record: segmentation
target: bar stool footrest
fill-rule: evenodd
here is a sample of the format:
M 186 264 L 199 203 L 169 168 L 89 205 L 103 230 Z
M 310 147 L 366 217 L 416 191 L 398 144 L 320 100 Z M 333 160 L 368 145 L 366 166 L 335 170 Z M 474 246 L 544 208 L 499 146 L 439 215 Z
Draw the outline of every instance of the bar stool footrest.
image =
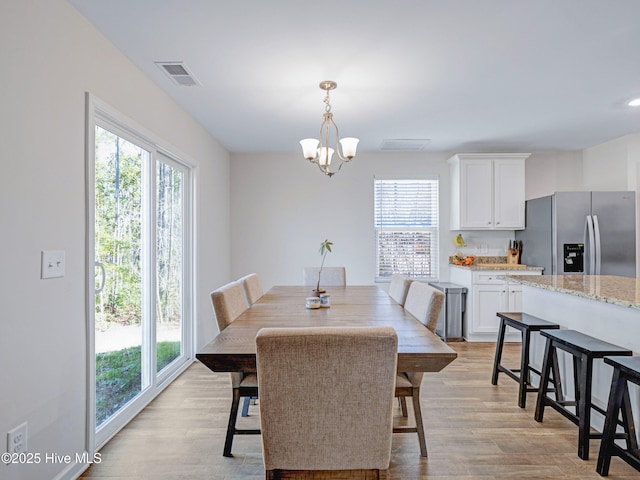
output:
M 611 453 L 620 457 L 630 465 L 640 471 L 640 449 L 630 450 L 626 450 L 619 446 L 614 444 L 612 448 L 613 451 Z
M 259 429 L 235 429 L 234 434 L 257 435 L 261 434 L 261 430 Z
M 520 372 L 520 370 L 513 370 L 506 368 L 508 367 L 499 366 L 498 369 L 500 372 L 505 374 L 517 382 L 521 381 L 520 380 L 520 377 L 514 372 Z

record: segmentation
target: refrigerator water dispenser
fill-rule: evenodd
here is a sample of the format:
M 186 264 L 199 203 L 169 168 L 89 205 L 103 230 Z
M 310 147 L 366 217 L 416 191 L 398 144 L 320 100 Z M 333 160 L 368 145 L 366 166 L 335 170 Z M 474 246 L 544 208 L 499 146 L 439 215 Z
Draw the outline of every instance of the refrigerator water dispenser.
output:
M 564 243 L 564 273 L 580 273 L 584 272 L 584 243 L 574 244 L 570 244 Z

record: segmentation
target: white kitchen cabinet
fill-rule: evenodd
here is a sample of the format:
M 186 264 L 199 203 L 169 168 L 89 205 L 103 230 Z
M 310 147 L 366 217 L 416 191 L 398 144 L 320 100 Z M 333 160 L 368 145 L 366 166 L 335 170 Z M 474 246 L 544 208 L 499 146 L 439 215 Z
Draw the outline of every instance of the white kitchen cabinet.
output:
M 525 187 L 525 160 L 530 154 L 457 154 L 449 159 L 451 183 L 451 230 L 516 230 L 524 228 Z
M 490 333 L 495 338 L 499 327 L 499 319 L 496 314 L 498 312 L 504 312 L 521 311 L 522 305 L 522 287 L 518 285 L 513 285 L 506 282 L 500 284 L 478 285 L 474 285 L 472 294 L 473 324 L 470 328 L 474 334 L 481 333 Z M 516 331 L 508 327 L 508 332 L 514 332 Z
M 494 181 L 494 220 L 495 228 L 521 229 L 525 229 L 525 160 L 526 156 L 518 159 L 495 159 L 493 163 Z
M 468 333 L 477 334 L 482 333 L 491 334 L 494 338 L 498 329 L 498 319 L 495 312 L 501 311 L 505 311 L 502 307 L 504 300 L 503 285 L 474 285 L 472 288 L 471 301 L 472 303 L 471 308 L 473 312 L 470 319 L 472 323 L 468 323 L 467 328 Z
M 510 274 L 519 275 L 541 275 L 541 270 L 474 270 L 462 267 L 451 267 L 451 282 L 462 285 L 468 289 L 466 308 L 463 319 L 463 335 L 467 341 L 496 341 L 499 324 L 499 320 L 496 313 L 502 311 L 522 311 L 522 285 L 511 283 L 503 277 Z M 521 333 L 508 327 L 505 340 L 517 342 L 521 340 Z

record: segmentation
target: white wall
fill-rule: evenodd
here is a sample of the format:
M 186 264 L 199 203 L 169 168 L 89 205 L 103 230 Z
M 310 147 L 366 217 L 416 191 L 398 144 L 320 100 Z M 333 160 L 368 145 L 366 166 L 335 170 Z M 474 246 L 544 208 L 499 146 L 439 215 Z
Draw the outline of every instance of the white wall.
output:
M 203 321 L 198 331 L 201 344 L 216 332 L 207 293 L 230 277 L 229 196 L 229 154 L 90 25 L 77 11 L 64 0 L 4 1 L 0 9 L 0 69 L 2 76 L 0 91 L 0 143 L 1 147 L 0 232 L 0 450 L 5 451 L 6 431 L 27 420 L 29 451 L 74 455 L 85 450 L 86 423 L 85 212 L 84 144 L 85 92 L 89 91 L 159 137 L 194 161 L 197 167 L 197 308 Z M 62 473 L 67 465 L 42 462 L 33 466 L 0 465 L 0 479 L 51 479 Z M 66 275 L 62 279 L 40 280 L 40 250 L 64 250 L 66 254 Z
M 585 150 L 583 156 L 585 190 L 637 190 L 637 185 L 636 177 L 640 160 L 640 133 L 621 137 Z
M 347 269 L 347 282 L 351 284 L 373 284 L 375 275 L 375 245 L 373 221 L 373 178 L 414 178 L 429 175 L 439 175 L 442 185 L 448 184 L 447 154 L 395 154 L 361 153 L 332 178 L 325 177 L 317 168 L 306 161 L 296 149 L 293 153 L 266 155 L 233 155 L 231 164 L 232 192 L 232 274 L 236 277 L 255 270 L 261 277 L 265 288 L 278 284 L 299 284 L 302 279 L 302 267 L 319 265 L 321 258 L 318 252 L 319 245 L 326 238 L 334 242 L 334 251 L 327 256 L 326 265 L 344 265 Z M 447 189 L 441 189 L 440 194 L 443 232 L 449 230 Z
M 583 191 L 582 151 L 569 151 L 567 152 L 534 152 L 525 162 L 525 194 L 527 200 L 549 195 L 559 191 Z
M 295 152 L 277 155 L 232 155 L 231 170 L 232 192 L 232 275 L 236 277 L 254 271 L 261 276 L 265 289 L 277 284 L 298 284 L 301 280 L 303 266 L 319 265 L 318 246 L 326 237 L 334 242 L 334 252 L 327 256 L 327 265 L 345 265 L 347 269 L 347 282 L 351 284 L 373 284 L 375 275 L 375 242 L 373 220 L 373 178 L 416 178 L 436 174 L 440 179 L 441 246 L 440 280 L 448 280 L 448 256 L 455 253 L 454 234 L 449 229 L 449 172 L 446 160 L 452 155 L 448 152 L 434 153 L 361 153 L 332 178 L 327 178 L 314 166 L 305 161 L 296 148 Z M 531 155 L 526 164 L 527 184 L 527 198 L 549 194 L 558 189 L 577 190 L 581 188 L 581 175 L 568 176 L 566 172 L 581 171 L 581 152 L 549 152 Z M 470 247 L 466 253 L 476 254 L 475 247 L 485 243 L 492 255 L 506 255 L 505 247 L 513 232 L 477 232 L 462 232 Z

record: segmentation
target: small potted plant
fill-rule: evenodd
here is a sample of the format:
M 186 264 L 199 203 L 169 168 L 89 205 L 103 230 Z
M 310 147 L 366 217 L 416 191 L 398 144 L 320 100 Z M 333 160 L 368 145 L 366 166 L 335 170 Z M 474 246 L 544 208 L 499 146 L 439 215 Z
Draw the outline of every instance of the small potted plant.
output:
M 318 281 L 316 289 L 313 290 L 314 296 L 318 296 L 323 293 L 326 293 L 326 291 L 320 287 L 321 276 L 322 270 L 327 253 L 332 252 L 331 247 L 334 244 L 327 239 L 320 244 L 319 252 L 322 256 L 322 260 L 318 275 Z

